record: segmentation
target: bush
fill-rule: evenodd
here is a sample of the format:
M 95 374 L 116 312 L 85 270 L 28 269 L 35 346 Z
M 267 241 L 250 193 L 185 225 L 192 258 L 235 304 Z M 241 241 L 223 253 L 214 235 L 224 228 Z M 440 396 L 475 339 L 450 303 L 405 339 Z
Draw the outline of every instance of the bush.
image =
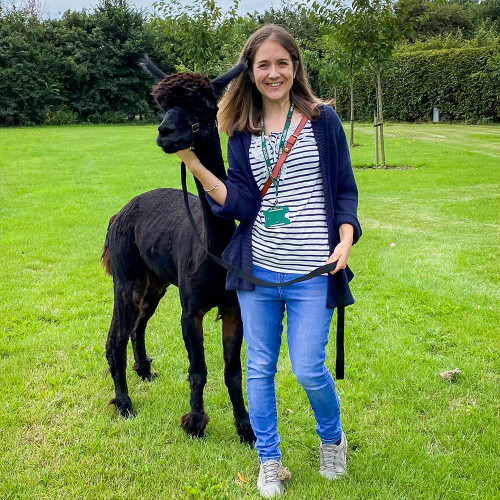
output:
M 123 113 L 116 111 L 107 111 L 101 114 L 96 113 L 88 116 L 88 121 L 95 124 L 101 123 L 106 124 L 111 124 L 122 123 L 127 120 L 127 116 Z
M 162 121 L 164 116 L 162 112 L 158 111 L 159 112 L 150 111 L 144 114 L 142 119 L 143 123 L 154 124 L 158 124 Z
M 96 124 L 101 123 L 102 123 L 102 119 L 100 114 L 96 113 L 94 114 L 90 114 L 87 119 L 88 122 Z
M 500 101 L 498 91 L 500 84 L 498 72 L 495 74 L 490 64 L 493 54 L 489 48 L 465 48 L 424 51 L 408 54 L 395 55 L 391 66 L 385 76 L 388 86 L 385 98 L 387 115 L 391 117 L 409 121 L 424 119 L 430 116 L 433 107 L 439 108 L 441 114 L 445 115 L 451 120 L 477 120 L 481 118 L 500 120 Z
M 164 36 L 158 31 L 153 32 L 146 20 L 146 14 L 135 9 L 129 1 L 101 1 L 93 11 L 75 12 L 68 10 L 60 18 L 44 20 L 27 10 L 1 7 L 7 3 L 0 1 L 0 126 L 51 123 L 74 123 L 74 117 L 70 112 L 77 111 L 79 120 L 86 121 L 89 115 L 94 115 L 91 121 L 110 123 L 122 122 L 123 117 L 114 113 L 103 115 L 107 111 L 118 111 L 128 117 L 139 111 L 145 112 L 153 103 L 149 96 L 152 79 L 137 65 L 146 52 L 161 64 L 162 58 L 157 56 L 164 51 Z M 66 104 L 71 109 L 59 112 Z
M 123 113 L 118 111 L 107 111 L 101 114 L 101 123 L 110 124 L 121 123 L 127 120 L 127 116 Z
M 74 113 L 69 106 L 64 106 L 53 113 L 49 113 L 46 118 L 46 124 L 53 125 L 64 125 L 77 123 L 78 119 L 78 115 L 75 111 Z

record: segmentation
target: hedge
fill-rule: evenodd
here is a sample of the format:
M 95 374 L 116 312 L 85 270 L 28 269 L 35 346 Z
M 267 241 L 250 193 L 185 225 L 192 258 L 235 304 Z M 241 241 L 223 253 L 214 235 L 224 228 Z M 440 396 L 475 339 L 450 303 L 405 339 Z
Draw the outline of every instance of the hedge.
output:
M 426 121 L 431 119 L 433 107 L 438 107 L 441 120 L 463 120 L 471 122 L 484 121 L 500 121 L 500 51 L 490 47 L 462 48 L 408 52 L 394 54 L 387 66 L 382 71 L 384 118 L 403 121 Z M 355 119 L 372 120 L 375 107 L 375 73 L 365 72 L 354 81 Z M 343 118 L 347 118 L 349 113 L 349 92 L 347 88 L 343 88 L 338 99 L 339 112 Z

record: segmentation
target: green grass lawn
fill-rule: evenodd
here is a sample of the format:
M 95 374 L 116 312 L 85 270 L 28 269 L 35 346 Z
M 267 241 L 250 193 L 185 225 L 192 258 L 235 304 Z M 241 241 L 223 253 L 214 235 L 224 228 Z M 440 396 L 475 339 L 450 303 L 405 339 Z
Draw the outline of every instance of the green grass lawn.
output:
M 155 126 L 72 126 L 0 129 L 0 457 L 0 498 L 34 499 L 79 498 L 218 499 L 258 498 L 255 484 L 258 468 L 255 451 L 239 443 L 232 421 L 232 411 L 224 385 L 220 325 L 211 311 L 206 318 L 206 352 L 209 374 L 204 405 L 211 418 L 204 441 L 189 439 L 179 427 L 180 416 L 188 410 L 187 356 L 181 337 L 177 289 L 170 288 L 150 324 L 146 341 L 158 379 L 145 384 L 131 371 L 132 355 L 129 349 L 129 389 L 138 417 L 124 421 L 107 402 L 114 394 L 104 349 L 112 308 L 112 280 L 102 272 L 99 260 L 109 218 L 136 194 L 158 187 L 180 187 L 178 161 L 155 146 Z M 499 434 L 498 406 L 499 244 L 499 127 L 417 124 L 386 124 L 387 164 L 415 168 L 383 170 L 355 169 L 360 195 L 359 217 L 365 233 L 349 259 L 356 276 L 351 286 L 357 303 L 348 309 L 346 323 L 346 378 L 336 384 L 342 401 L 344 427 L 349 443 L 347 476 L 333 484 L 319 477 L 314 420 L 306 398 L 292 374 L 284 342 L 277 379 L 279 423 L 284 463 L 293 473 L 285 496 L 292 499 L 499 499 L 498 480 Z M 373 126 L 357 124 L 352 163 L 359 168 L 374 165 Z M 458 367 L 462 372 L 454 382 L 442 380 L 437 373 Z M 329 366 L 333 370 L 335 346 L 331 341 Z M 240 481 L 238 472 L 250 481 Z

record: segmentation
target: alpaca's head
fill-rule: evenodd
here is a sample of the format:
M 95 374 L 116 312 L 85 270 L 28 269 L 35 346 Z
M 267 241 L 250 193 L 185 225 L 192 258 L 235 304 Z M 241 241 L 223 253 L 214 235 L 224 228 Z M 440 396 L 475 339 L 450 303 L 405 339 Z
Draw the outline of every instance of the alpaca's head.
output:
M 147 58 L 143 63 L 143 67 L 159 80 L 152 90 L 152 95 L 165 112 L 163 120 L 158 129 L 157 144 L 167 153 L 172 153 L 194 146 L 196 140 L 216 133 L 217 100 L 222 94 L 228 83 L 238 74 L 246 69 L 246 64 L 240 64 L 225 74 L 211 82 L 204 76 L 194 73 L 183 73 L 168 75 L 164 74 Z
M 217 109 L 217 102 L 210 81 L 202 75 L 193 73 L 180 73 L 164 77 L 153 89 L 152 95 L 165 112 L 164 118 L 158 129 L 157 144 L 168 154 L 194 146 L 195 134 L 205 134 L 214 132 Z

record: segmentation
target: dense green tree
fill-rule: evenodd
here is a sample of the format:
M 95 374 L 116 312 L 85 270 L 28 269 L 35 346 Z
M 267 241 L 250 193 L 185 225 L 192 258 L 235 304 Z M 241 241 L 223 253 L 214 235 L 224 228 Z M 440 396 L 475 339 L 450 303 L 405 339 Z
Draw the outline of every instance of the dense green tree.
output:
M 339 90 L 344 88 L 349 82 L 350 57 L 345 47 L 339 44 L 327 31 L 318 40 L 319 49 L 322 55 L 321 59 L 317 62 L 318 70 L 318 81 L 320 90 L 319 95 L 326 100 L 334 102 L 337 112 L 340 113 L 338 94 Z
M 414 3 L 408 12 L 408 16 L 420 16 L 425 15 L 426 21 L 415 28 L 409 40 L 424 40 L 439 35 L 445 35 L 449 33 L 455 33 L 459 31 L 469 38 L 473 37 L 478 30 L 483 28 L 496 28 L 500 33 L 500 0 L 419 0 Z
M 156 21 L 156 25 L 161 28 L 168 41 L 170 54 L 174 57 L 177 69 L 199 72 L 213 78 L 236 61 L 240 46 L 255 26 L 251 19 L 237 16 L 238 0 L 234 0 L 228 11 L 224 12 L 215 0 L 195 0 L 186 5 L 179 0 L 159 0 L 154 4 L 160 15 Z
M 363 39 L 364 31 L 363 19 L 352 9 L 340 9 L 336 14 L 337 22 L 324 26 L 322 30 L 324 34 L 321 41 L 325 48 L 322 74 L 329 74 L 338 81 L 346 80 L 349 84 L 350 104 L 350 147 L 354 147 L 354 122 L 355 116 L 354 83 L 355 79 L 364 69 L 368 61 L 364 49 L 365 43 Z
M 484 0 L 479 3 L 477 11 L 476 19 L 477 19 L 476 23 L 484 23 L 488 26 L 494 27 L 499 34 L 500 32 L 500 0 Z
M 36 16 L 28 15 L 16 9 L 3 13 L 0 22 L 0 124 L 7 125 L 14 125 L 36 123 L 42 123 L 52 107 L 57 107 L 63 101 L 57 73 L 57 59 L 53 49 L 53 30 L 50 23 L 40 21 Z
M 69 62 L 75 71 L 68 75 L 73 81 L 68 82 L 68 100 L 84 120 L 94 114 L 101 115 L 106 112 L 131 118 L 135 115 L 147 113 L 149 108 L 145 91 L 150 84 L 149 77 L 139 68 L 139 62 L 145 53 L 152 53 L 154 49 L 153 39 L 150 33 L 144 29 L 145 23 L 145 15 L 131 7 L 127 0 L 103 0 L 91 15 L 84 13 L 68 13 L 63 19 L 62 26 L 69 39 L 62 47 L 64 59 Z
M 147 24 L 144 14 L 135 10 L 126 0 L 103 0 L 92 13 L 66 11 L 60 19 L 42 21 L 38 17 L 14 8 L 2 13 L 0 23 L 0 124 L 43 123 L 61 108 L 77 113 L 80 119 L 106 120 L 113 121 L 151 113 L 152 102 L 149 97 L 150 77 L 137 65 L 146 52 L 154 57 L 159 54 L 156 48 L 164 44 L 160 34 Z
M 466 4 L 454 2 L 447 2 L 431 0 L 421 0 L 413 3 L 408 9 L 406 14 L 407 18 L 418 17 L 425 18 L 425 22 L 419 23 L 408 37 L 412 40 L 420 40 L 440 34 L 445 34 L 459 30 L 465 33 L 471 33 L 473 29 L 473 23 Z
M 223 42 L 221 45 L 221 55 L 218 74 L 230 66 L 237 62 L 240 54 L 247 39 L 259 26 L 255 19 L 250 15 L 246 15 L 240 17 L 234 18 L 230 27 L 230 32 L 223 38 Z

